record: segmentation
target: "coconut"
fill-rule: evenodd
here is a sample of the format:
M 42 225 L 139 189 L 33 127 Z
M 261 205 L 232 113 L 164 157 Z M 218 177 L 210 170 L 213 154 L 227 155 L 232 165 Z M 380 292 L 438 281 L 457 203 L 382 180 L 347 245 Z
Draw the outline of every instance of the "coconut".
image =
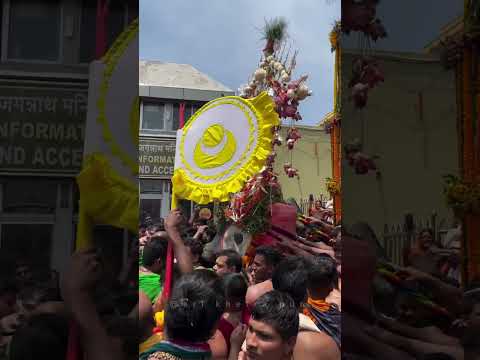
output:
M 282 72 L 281 79 L 280 77 L 281 82 L 286 83 L 288 83 L 290 81 L 290 77 L 286 72 Z
M 307 86 L 303 84 L 301 84 L 297 89 L 297 91 L 296 91 L 298 99 L 301 100 L 305 99 L 308 95 L 309 97 L 309 90 Z
M 294 99 L 296 95 L 295 90 L 291 89 L 290 88 L 287 92 L 287 94 L 288 98 L 293 99 Z
M 274 64 L 274 68 L 278 71 L 282 71 L 284 67 L 282 66 L 284 65 L 279 62 L 277 62 Z
M 274 59 L 272 55 L 271 55 L 266 58 L 266 62 L 269 63 L 273 61 Z
M 255 80 L 260 82 L 264 80 L 267 74 L 266 70 L 260 68 L 255 71 L 254 76 Z

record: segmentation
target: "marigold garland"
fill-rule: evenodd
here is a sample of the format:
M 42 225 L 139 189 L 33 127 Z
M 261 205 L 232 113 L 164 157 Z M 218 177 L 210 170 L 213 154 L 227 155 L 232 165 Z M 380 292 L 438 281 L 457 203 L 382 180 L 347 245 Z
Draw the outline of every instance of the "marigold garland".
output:
M 332 178 L 326 178 L 326 188 L 332 197 L 333 196 L 340 194 L 341 191 L 340 184 Z
M 444 192 L 448 206 L 451 207 L 455 214 L 461 217 L 468 213 L 480 213 L 480 182 L 468 182 L 459 178 L 458 176 L 452 175 L 447 175 L 444 177 L 445 181 Z

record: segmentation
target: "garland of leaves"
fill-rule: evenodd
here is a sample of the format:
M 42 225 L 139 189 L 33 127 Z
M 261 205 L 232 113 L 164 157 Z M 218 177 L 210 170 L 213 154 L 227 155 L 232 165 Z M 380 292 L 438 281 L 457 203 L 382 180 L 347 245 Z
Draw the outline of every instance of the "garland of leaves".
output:
M 271 216 L 270 211 L 270 206 L 274 203 L 279 202 L 283 202 L 283 197 L 277 176 L 273 172 L 273 163 L 269 162 L 268 166 L 264 170 L 248 181 L 242 191 L 234 195 L 225 210 L 225 214 L 228 220 L 242 227 L 249 234 L 254 235 L 265 232 L 269 228 Z
M 272 197 L 268 196 L 264 196 L 260 202 L 256 206 L 253 211 L 251 216 L 246 217 L 243 223 L 243 227 L 247 233 L 254 235 L 266 232 L 271 227 L 271 221 L 270 206 L 274 203 L 283 202 L 283 198 L 281 192 L 272 192 L 272 189 L 266 188 L 267 192 L 272 194 Z

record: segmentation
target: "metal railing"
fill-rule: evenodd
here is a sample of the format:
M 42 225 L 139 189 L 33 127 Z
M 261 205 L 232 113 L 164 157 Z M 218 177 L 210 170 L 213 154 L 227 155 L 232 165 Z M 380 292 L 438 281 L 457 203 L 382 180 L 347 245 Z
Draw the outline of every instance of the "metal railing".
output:
M 416 218 L 410 214 L 406 214 L 403 223 L 393 224 L 385 224 L 383 234 L 383 244 L 387 257 L 395 264 L 402 266 L 404 265 L 403 253 L 406 248 L 410 247 L 416 235 L 423 229 L 431 229 L 433 234 L 434 242 L 442 244 L 443 238 L 448 231 L 448 221 L 445 219 L 438 220 L 435 212 L 428 218 Z

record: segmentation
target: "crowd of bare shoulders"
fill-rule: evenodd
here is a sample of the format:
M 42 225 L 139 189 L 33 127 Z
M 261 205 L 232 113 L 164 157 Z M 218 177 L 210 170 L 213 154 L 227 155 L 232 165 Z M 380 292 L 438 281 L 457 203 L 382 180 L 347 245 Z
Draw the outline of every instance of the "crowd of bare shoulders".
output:
M 225 245 L 230 243 L 227 238 L 220 242 L 217 237 L 229 235 L 209 231 L 209 225 L 193 217 L 188 222 L 178 210 L 173 211 L 164 222 L 151 225 L 145 228 L 140 235 L 141 265 L 139 271 L 139 312 L 141 329 L 140 359 L 179 359 L 197 354 L 199 359 L 235 360 L 240 359 L 340 359 L 341 337 L 341 295 L 340 232 L 331 224 L 332 210 L 319 209 L 309 217 L 303 217 L 316 231 L 314 237 L 299 220 L 296 239 L 280 235 L 276 246 L 266 245 L 257 247 L 251 258 Z M 165 278 L 168 240 L 172 243 L 175 255 L 173 290 L 169 300 L 162 295 L 162 282 Z M 208 243 L 224 243 L 224 248 L 216 252 L 209 251 Z M 158 279 L 153 287 L 151 279 Z

